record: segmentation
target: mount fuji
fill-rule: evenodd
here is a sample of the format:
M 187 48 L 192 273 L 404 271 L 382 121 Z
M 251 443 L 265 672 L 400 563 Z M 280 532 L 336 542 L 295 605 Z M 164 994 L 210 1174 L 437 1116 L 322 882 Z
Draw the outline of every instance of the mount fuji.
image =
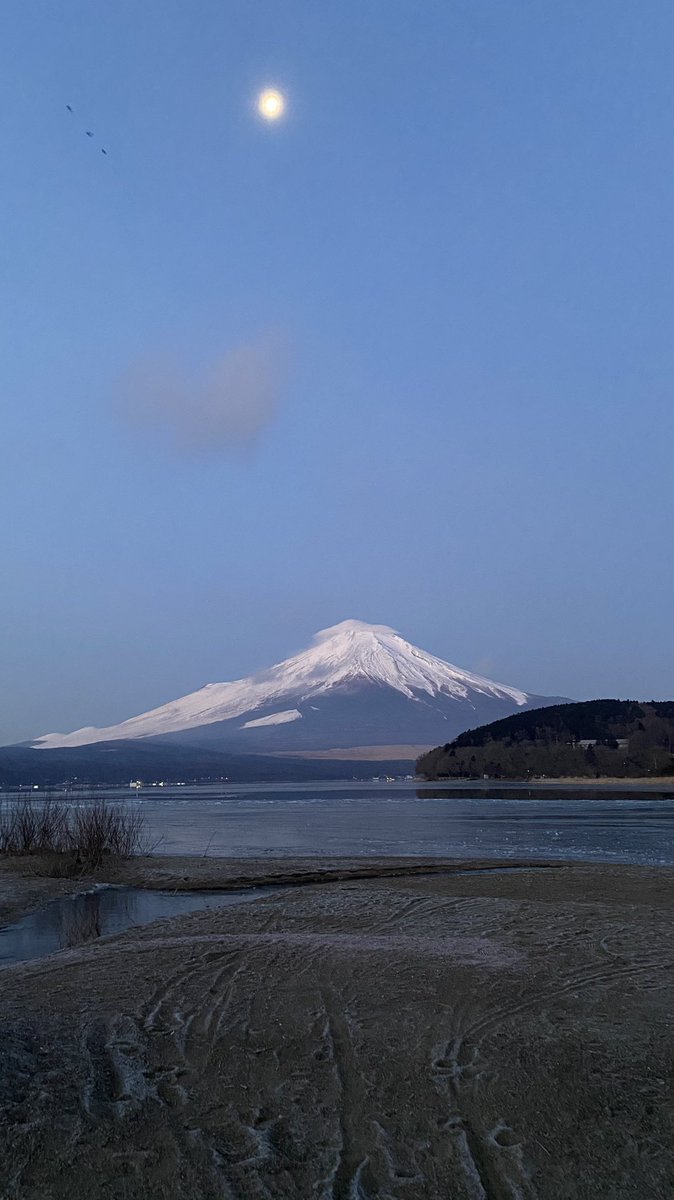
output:
M 397 749 L 407 751 L 398 758 L 413 758 L 418 750 L 450 740 L 465 730 L 528 708 L 557 703 L 561 698 L 537 696 L 460 669 L 412 645 L 392 628 L 349 619 L 318 633 L 309 648 L 259 674 L 230 682 L 208 684 L 196 692 L 112 726 L 83 728 L 70 733 L 47 733 L 30 744 L 37 750 L 56 750 L 138 739 L 240 754 L 286 754 L 329 757 L 329 750 L 341 758 L 377 757 L 372 748 L 382 748 L 391 759 Z

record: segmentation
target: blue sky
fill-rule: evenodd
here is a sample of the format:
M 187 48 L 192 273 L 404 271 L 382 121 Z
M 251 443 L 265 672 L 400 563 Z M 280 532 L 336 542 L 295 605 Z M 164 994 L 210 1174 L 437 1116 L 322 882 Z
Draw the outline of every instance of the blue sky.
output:
M 0 741 L 118 720 L 211 681 L 245 674 L 303 646 L 315 630 L 352 616 L 389 625 L 442 657 L 542 694 L 646 696 L 674 695 L 672 520 L 674 312 L 673 8 L 669 0 L 370 0 L 238 0 L 4 1 L 0 13 L 1 442 Z M 287 117 L 272 127 L 258 120 L 254 96 L 268 82 L 287 93 Z M 245 435 L 218 412 L 219 399 L 251 416 Z

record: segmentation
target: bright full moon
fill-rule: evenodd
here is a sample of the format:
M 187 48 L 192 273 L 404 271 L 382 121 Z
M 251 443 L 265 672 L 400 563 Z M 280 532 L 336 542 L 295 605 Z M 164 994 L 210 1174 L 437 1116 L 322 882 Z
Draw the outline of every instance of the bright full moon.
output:
M 272 89 L 266 89 L 260 93 L 258 100 L 258 111 L 263 118 L 270 121 L 276 120 L 282 116 L 285 106 L 285 101 L 283 96 L 279 91 Z

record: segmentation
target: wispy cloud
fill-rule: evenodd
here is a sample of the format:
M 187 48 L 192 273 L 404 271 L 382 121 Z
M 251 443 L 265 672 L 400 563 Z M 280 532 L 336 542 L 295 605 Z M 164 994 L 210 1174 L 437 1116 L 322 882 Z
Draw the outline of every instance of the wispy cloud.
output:
M 476 673 L 482 676 L 491 677 L 493 672 L 496 670 L 496 663 L 493 657 L 483 653 L 478 659 L 473 668 Z
M 288 357 L 286 341 L 277 333 L 268 331 L 248 342 L 234 347 L 215 359 L 202 371 L 190 370 L 169 354 L 147 356 L 133 365 L 121 384 L 120 407 L 126 420 L 139 431 L 169 443 L 175 451 L 185 454 L 209 454 L 246 447 L 253 443 L 274 418 L 287 380 Z

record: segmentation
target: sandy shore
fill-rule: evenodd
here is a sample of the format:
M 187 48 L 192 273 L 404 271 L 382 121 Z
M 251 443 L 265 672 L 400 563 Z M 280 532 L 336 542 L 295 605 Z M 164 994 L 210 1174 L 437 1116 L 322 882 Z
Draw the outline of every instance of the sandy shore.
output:
M 22 1200 L 292 1198 L 324 1200 L 581 1200 L 670 1197 L 674 1189 L 671 1111 L 674 869 L 583 865 L 498 873 L 412 873 L 423 861 L 165 859 L 135 861 L 114 874 L 117 882 L 210 887 L 284 876 L 291 885 L 252 903 L 167 920 L 0 973 L 0 1196 Z M 17 874 L 10 864 L 0 871 L 0 913 L 18 912 L 79 883 Z M 312 879 L 329 869 L 345 877 L 297 887 L 301 873 Z M 382 877 L 382 866 L 409 872 Z
M 674 786 L 674 776 L 642 777 L 633 778 L 625 777 L 604 777 L 589 779 L 585 777 L 566 777 L 535 779 L 530 782 L 538 786 L 548 784 L 558 784 L 578 786 L 590 786 L 597 787 L 606 786 L 626 788 L 630 790 L 666 790 Z

